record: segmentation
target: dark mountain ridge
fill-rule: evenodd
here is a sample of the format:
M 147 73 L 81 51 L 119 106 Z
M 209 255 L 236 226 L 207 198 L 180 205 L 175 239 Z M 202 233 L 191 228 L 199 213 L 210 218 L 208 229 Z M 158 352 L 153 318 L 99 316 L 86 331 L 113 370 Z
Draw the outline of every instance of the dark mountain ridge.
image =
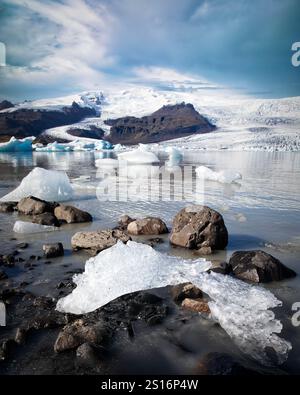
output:
M 139 118 L 130 116 L 105 121 L 111 128 L 108 140 L 113 143 L 129 144 L 146 143 L 154 143 L 186 136 L 199 133 L 207 133 L 215 130 L 215 126 L 213 125 L 205 118 L 197 112 L 192 104 L 181 103 L 174 105 L 166 105 L 150 115 Z

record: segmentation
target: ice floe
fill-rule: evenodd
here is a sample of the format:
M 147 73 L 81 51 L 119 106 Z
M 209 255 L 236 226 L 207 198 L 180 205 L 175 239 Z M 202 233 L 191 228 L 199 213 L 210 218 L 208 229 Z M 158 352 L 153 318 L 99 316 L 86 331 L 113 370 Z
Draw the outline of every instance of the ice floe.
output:
M 118 158 L 129 163 L 142 164 L 146 164 L 159 163 L 159 160 L 156 154 L 150 151 L 146 146 L 140 144 L 139 148 L 127 152 L 121 153 L 118 154 Z
M 109 142 L 105 140 L 94 140 L 92 141 L 84 139 L 80 139 L 67 143 L 58 143 L 56 142 L 50 143 L 45 146 L 34 146 L 35 151 L 40 152 L 60 152 L 81 151 L 92 151 L 109 150 L 113 149 L 113 145 Z
M 3 152 L 28 152 L 32 151 L 32 143 L 35 138 L 33 137 L 29 137 L 22 139 L 18 139 L 14 137 L 11 137 L 10 141 L 4 143 L 0 143 L 0 153 Z
M 0 199 L 2 201 L 18 201 L 23 198 L 31 195 L 44 200 L 51 201 L 66 201 L 72 198 L 73 194 L 73 189 L 66 173 L 61 171 L 47 170 L 42 168 L 36 167 L 25 177 L 23 179 L 17 188 Z
M 212 318 L 218 322 L 240 348 L 244 352 L 265 365 L 270 365 L 274 363 L 274 351 L 279 365 L 285 361 L 291 348 L 290 343 L 278 336 L 282 329 L 282 323 L 275 318 L 275 314 L 270 309 L 282 304 L 271 292 L 259 286 L 254 286 L 225 275 L 205 272 L 211 267 L 211 263 L 201 258 L 194 260 L 188 260 L 160 253 L 144 244 L 129 241 L 126 245 L 120 242 L 87 261 L 84 273 L 74 276 L 73 280 L 77 286 L 72 293 L 58 301 L 56 310 L 76 314 L 81 314 L 93 311 L 118 297 L 132 292 L 182 283 L 189 281 L 200 287 L 212 299 L 209 303 L 212 314 Z M 268 349 L 274 350 L 272 358 L 269 358 Z M 133 276 L 133 272 L 139 274 Z
M 205 180 L 214 181 L 227 184 L 233 183 L 238 181 L 242 179 L 242 175 L 240 173 L 232 171 L 226 170 L 227 171 L 224 170 L 217 172 L 205 166 L 201 166 L 196 169 L 196 173 L 198 177 Z
M 96 167 L 101 167 L 103 166 L 108 167 L 112 167 L 117 168 L 119 165 L 119 161 L 117 159 L 109 158 L 98 158 L 100 159 L 96 159 L 95 162 Z
M 43 225 L 35 223 L 28 222 L 22 221 L 16 221 L 14 225 L 13 230 L 15 233 L 26 234 L 49 232 L 59 230 L 59 228 L 52 226 Z
M 167 147 L 165 150 L 165 152 L 169 155 L 166 164 L 169 167 L 175 166 L 180 164 L 182 162 L 183 156 L 182 152 L 178 149 L 174 147 Z

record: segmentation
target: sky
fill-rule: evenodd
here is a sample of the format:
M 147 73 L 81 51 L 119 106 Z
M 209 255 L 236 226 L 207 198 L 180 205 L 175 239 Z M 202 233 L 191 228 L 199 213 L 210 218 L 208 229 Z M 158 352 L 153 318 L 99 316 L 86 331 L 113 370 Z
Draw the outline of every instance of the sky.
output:
M 143 84 L 159 88 L 178 89 L 183 85 L 220 89 L 227 87 L 236 91 L 259 97 L 283 97 L 300 95 L 300 68 L 292 65 L 292 43 L 300 41 L 300 0 L 109 0 L 0 0 L 0 41 L 6 46 L 6 66 L 0 66 L 0 99 L 20 100 L 60 96 L 85 90 L 100 89 L 124 83 Z

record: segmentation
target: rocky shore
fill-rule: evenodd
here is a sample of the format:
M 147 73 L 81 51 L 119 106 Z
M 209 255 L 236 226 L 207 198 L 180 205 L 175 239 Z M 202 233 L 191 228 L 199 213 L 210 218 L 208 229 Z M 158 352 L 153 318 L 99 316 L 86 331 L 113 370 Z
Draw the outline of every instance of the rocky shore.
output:
M 58 239 L 57 243 L 45 244 L 39 256 L 29 256 L 27 251 L 31 248 L 27 243 L 17 243 L 9 254 L 0 255 L 0 300 L 4 303 L 7 314 L 7 325 L 0 330 L 0 374 L 80 374 L 143 373 L 248 375 L 270 373 L 268 369 L 250 360 L 239 353 L 232 341 L 212 318 L 209 305 L 210 299 L 199 287 L 189 283 L 127 294 L 88 314 L 75 315 L 58 312 L 55 308 L 58 299 L 71 293 L 75 286 L 72 279 L 75 271 L 61 267 L 61 278 L 59 282 L 50 279 L 51 297 L 34 295 L 26 289 L 31 280 L 30 274 L 39 265 L 47 265 L 64 255 L 64 247 Z M 225 249 L 230 237 L 221 214 L 207 206 L 187 206 L 176 215 L 170 230 L 161 218 L 150 217 L 135 219 L 125 215 L 120 218 L 118 227 L 114 229 L 103 229 L 87 232 L 78 232 L 73 235 L 71 242 L 73 254 L 88 253 L 83 260 L 113 246 L 119 241 L 126 243 L 133 237 L 154 247 L 167 240 L 161 236 L 170 232 L 170 242 L 173 247 L 193 250 L 198 256 L 210 258 L 216 250 Z M 263 251 L 235 251 L 228 262 L 214 262 L 210 270 L 225 276 L 233 276 L 246 282 L 259 283 L 277 281 L 295 276 L 295 272 L 283 265 L 279 260 Z M 0 212 L 9 215 L 16 211 L 28 221 L 43 224 L 63 227 L 65 223 L 81 223 L 92 221 L 92 215 L 72 206 L 44 201 L 30 196 L 18 202 L 0 203 Z M 203 331 L 210 331 L 216 338 L 213 347 L 199 351 L 191 339 Z M 22 268 L 28 275 L 28 279 L 20 283 L 15 281 L 12 270 Z M 218 351 L 218 338 L 225 338 L 229 346 L 226 353 Z M 175 354 L 180 363 L 172 364 Z

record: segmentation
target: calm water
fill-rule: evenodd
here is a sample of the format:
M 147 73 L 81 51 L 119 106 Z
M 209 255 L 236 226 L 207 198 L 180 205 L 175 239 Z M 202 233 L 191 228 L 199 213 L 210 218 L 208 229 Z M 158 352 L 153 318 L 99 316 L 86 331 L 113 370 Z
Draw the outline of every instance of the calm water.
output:
M 135 217 L 153 215 L 161 217 L 169 226 L 177 211 L 189 202 L 201 201 L 222 213 L 230 235 L 230 240 L 227 250 L 213 255 L 208 259 L 219 260 L 228 259 L 233 251 L 244 249 L 263 249 L 275 256 L 298 273 L 298 278 L 266 286 L 285 304 L 277 311 L 284 325 L 282 336 L 291 341 L 294 347 L 284 368 L 290 372 L 300 372 L 300 327 L 292 327 L 291 322 L 292 312 L 291 307 L 294 302 L 300 302 L 300 153 L 230 152 L 205 152 L 189 151 L 184 154 L 184 165 L 193 166 L 205 165 L 215 170 L 229 169 L 240 172 L 243 176 L 240 184 L 226 185 L 213 182 L 205 182 L 203 193 L 195 190 L 195 172 L 186 185 L 187 192 L 187 201 L 154 201 L 145 200 L 145 190 L 137 191 L 136 197 L 140 197 L 141 201 L 133 202 L 99 201 L 96 196 L 103 184 L 103 173 L 115 174 L 113 169 L 95 167 L 95 160 L 110 153 L 54 153 L 0 154 L 0 197 L 13 190 L 30 170 L 36 166 L 52 169 L 66 171 L 74 186 L 77 197 L 72 201 L 77 207 L 85 209 L 93 215 L 95 221 L 84 229 L 97 229 L 115 226 L 120 215 L 125 213 Z M 17 216 L 0 214 L 0 240 L 2 251 L 9 251 L 13 238 L 30 243 L 30 253 L 40 254 L 42 245 L 46 241 L 62 241 L 66 248 L 66 257 L 57 260 L 55 264 L 32 271 L 32 284 L 28 285 L 29 290 L 43 294 L 52 292 L 46 288 L 50 278 L 58 278 L 63 265 L 68 265 L 73 268 L 82 268 L 87 256 L 80 253 L 72 254 L 70 244 L 71 236 L 77 231 L 82 229 L 82 225 L 68 225 L 57 232 L 34 235 L 16 235 L 11 231 Z M 148 174 L 155 174 L 158 170 L 157 166 L 136 166 L 130 166 L 130 177 L 139 179 L 142 187 L 146 186 Z M 194 257 L 191 252 L 171 248 L 167 242 L 155 247 L 161 251 L 188 257 Z M 24 274 L 21 269 L 12 273 L 21 282 Z M 181 174 L 182 168 L 174 166 L 170 173 Z M 121 190 L 124 185 L 124 178 L 117 181 Z M 178 182 L 175 177 L 171 188 Z M 157 199 L 159 191 L 153 195 Z M 162 164 L 165 158 L 161 156 Z

